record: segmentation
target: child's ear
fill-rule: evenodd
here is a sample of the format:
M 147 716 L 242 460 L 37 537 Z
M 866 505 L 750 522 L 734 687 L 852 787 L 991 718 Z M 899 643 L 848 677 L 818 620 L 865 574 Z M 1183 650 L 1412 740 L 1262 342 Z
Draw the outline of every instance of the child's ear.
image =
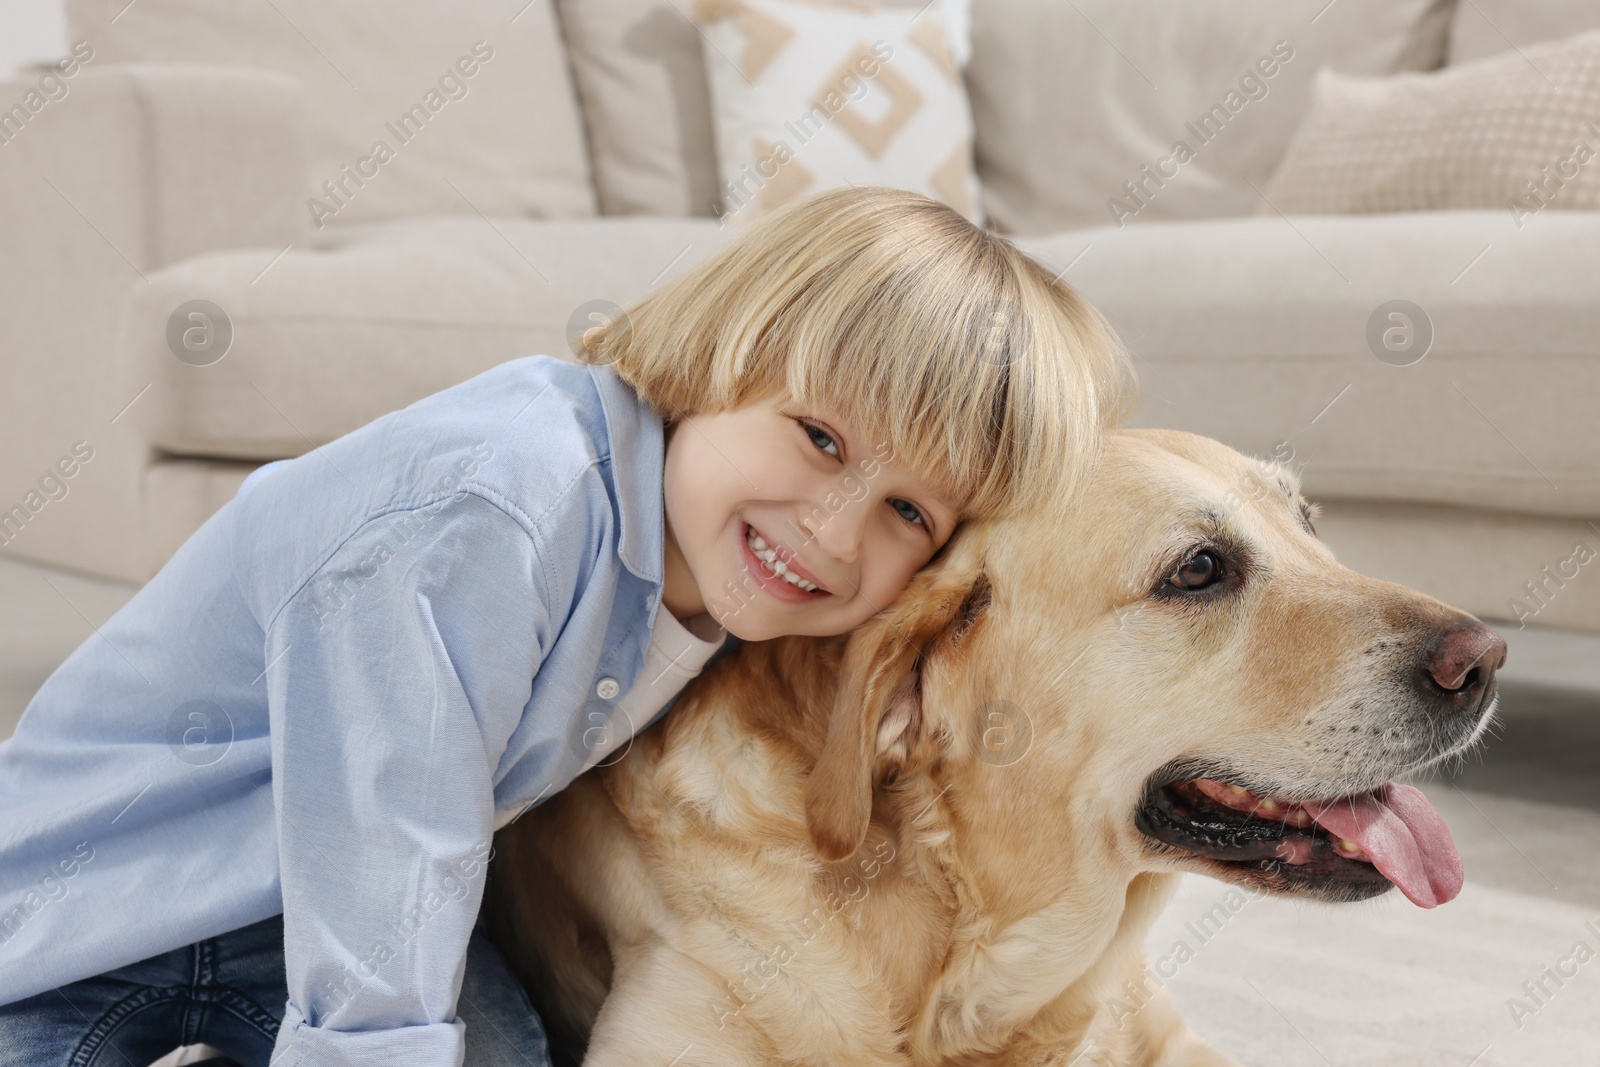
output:
M 890 767 L 905 771 L 922 724 L 921 670 L 924 658 L 942 644 L 958 645 L 989 603 L 989 583 L 982 570 L 978 546 L 956 547 L 917 573 L 894 604 L 855 630 L 847 644 L 825 744 L 805 784 L 806 819 L 814 847 L 830 863 L 854 854 L 865 839 L 870 821 L 875 773 Z

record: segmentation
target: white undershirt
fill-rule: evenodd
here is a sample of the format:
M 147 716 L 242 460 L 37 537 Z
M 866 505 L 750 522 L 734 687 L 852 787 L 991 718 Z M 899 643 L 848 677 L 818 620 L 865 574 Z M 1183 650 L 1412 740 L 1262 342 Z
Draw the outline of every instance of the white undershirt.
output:
M 727 631 L 706 614 L 699 614 L 681 623 L 663 606 L 659 607 L 643 664 L 633 685 L 617 701 L 617 709 L 610 721 L 613 728 L 606 731 L 609 744 L 596 745 L 585 766 L 586 770 L 606 760 L 614 750 L 629 743 L 633 735 L 699 674 L 707 662 L 726 641 Z M 525 800 L 496 810 L 494 828 L 499 830 L 529 806 Z

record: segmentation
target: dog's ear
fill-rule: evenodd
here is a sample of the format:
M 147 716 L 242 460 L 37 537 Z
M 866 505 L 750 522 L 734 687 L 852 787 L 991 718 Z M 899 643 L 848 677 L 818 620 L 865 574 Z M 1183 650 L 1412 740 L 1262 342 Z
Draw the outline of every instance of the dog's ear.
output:
M 959 642 L 978 615 L 988 607 L 990 590 L 976 551 L 953 554 L 918 573 L 893 605 L 855 630 L 845 649 L 838 688 L 830 716 L 825 744 L 805 784 L 806 821 L 815 849 L 831 863 L 852 855 L 865 840 L 871 816 L 874 768 L 881 752 L 893 748 L 903 760 L 922 724 L 920 661 L 940 641 Z

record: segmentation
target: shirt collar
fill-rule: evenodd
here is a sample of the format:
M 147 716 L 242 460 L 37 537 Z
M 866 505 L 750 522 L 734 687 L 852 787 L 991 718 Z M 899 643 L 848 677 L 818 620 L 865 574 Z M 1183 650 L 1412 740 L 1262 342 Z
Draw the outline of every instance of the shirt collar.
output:
M 613 473 L 619 505 L 618 556 L 627 569 L 641 579 L 658 585 L 663 583 L 664 523 L 663 511 L 664 433 L 662 416 L 642 400 L 631 386 L 608 366 L 586 365 L 600 397 L 610 443 Z

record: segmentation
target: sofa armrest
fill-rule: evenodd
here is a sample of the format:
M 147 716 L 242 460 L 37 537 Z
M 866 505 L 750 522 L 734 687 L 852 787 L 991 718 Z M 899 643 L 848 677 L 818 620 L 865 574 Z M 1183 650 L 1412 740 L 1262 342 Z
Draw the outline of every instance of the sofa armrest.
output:
M 143 502 L 139 483 L 150 450 L 122 412 L 135 397 L 114 367 L 114 346 L 125 293 L 146 286 L 154 269 L 207 251 L 244 247 L 277 249 L 306 237 L 307 137 L 306 100 L 299 82 L 277 73 L 246 68 L 132 64 L 83 68 L 56 86 L 53 100 L 26 77 L 0 82 L 0 393 L 10 401 L 0 427 L 0 509 L 42 499 L 30 490 L 76 440 L 88 441 L 96 456 L 72 481 L 69 496 L 41 507 L 0 540 L 0 550 L 102 573 L 132 573 L 123 543 L 106 532 L 138 522 Z
M 283 246 L 306 233 L 304 199 L 307 176 L 307 104 L 301 83 L 276 72 L 248 68 L 192 65 L 125 64 L 84 70 L 65 84 L 67 94 L 21 119 L 25 99 L 37 86 L 24 81 L 0 82 L 0 138 L 0 236 L 10 237 L 21 218 L 32 218 L 58 238 L 57 207 L 82 214 L 135 270 L 149 270 L 205 252 L 245 246 Z

